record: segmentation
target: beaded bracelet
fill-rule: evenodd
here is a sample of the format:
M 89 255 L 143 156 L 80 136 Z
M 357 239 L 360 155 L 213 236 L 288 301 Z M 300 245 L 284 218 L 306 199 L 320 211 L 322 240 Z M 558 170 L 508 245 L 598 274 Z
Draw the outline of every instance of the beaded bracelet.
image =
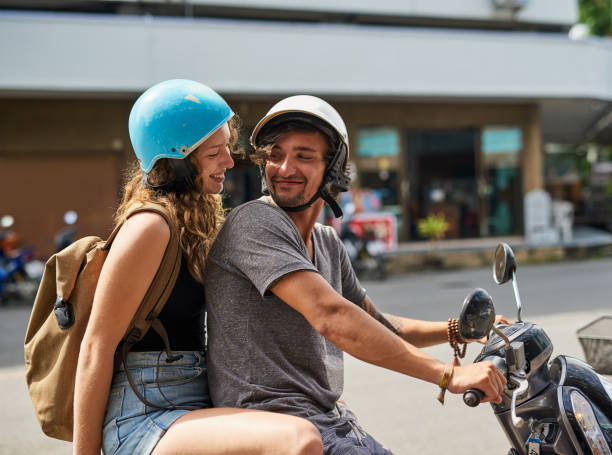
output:
M 458 326 L 458 318 L 452 318 L 448 320 L 447 333 L 448 340 L 450 345 L 454 352 L 453 365 L 458 366 L 460 365 L 459 358 L 464 358 L 466 353 L 467 344 L 460 334 Z M 460 344 L 464 344 L 462 348 L 459 347 Z
M 447 365 L 445 368 L 439 387 L 440 387 L 440 391 L 437 397 L 438 400 L 443 406 L 444 402 L 444 397 L 454 371 L 454 365 Z

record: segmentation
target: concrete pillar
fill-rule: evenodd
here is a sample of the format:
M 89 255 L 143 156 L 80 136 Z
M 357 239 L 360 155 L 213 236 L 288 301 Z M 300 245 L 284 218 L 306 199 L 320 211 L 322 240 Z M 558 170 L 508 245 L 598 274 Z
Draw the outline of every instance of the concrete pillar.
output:
M 534 105 L 527 110 L 526 121 L 523 127 L 524 137 L 522 160 L 523 190 L 523 195 L 534 189 L 544 189 L 543 168 L 543 158 L 540 123 L 540 113 L 538 105 Z

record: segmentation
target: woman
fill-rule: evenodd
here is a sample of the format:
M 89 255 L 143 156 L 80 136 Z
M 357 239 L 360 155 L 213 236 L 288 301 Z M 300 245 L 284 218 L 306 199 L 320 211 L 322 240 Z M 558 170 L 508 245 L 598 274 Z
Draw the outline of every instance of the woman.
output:
M 212 408 L 208 392 L 203 343 L 203 310 L 204 293 L 202 281 L 206 256 L 223 219 L 220 193 L 223 187 L 225 171 L 233 166 L 230 148 L 235 136 L 231 123 L 233 112 L 220 96 L 202 84 L 185 80 L 169 80 L 153 86 L 138 99 L 130 114 L 130 138 L 140 165 L 134 169 L 124 189 L 123 199 L 116 214 L 116 222 L 124 222 L 114 241 L 99 278 L 89 323 L 81 345 L 76 377 L 74 416 L 74 454 L 99 454 L 100 446 L 105 454 L 239 454 L 321 454 L 320 433 L 306 420 L 284 415 L 247 410 Z M 128 367 L 140 391 L 151 401 L 163 406 L 172 404 L 196 410 L 151 408 L 139 400 L 128 383 L 123 368 L 113 374 L 114 353 L 157 271 L 170 237 L 170 228 L 162 215 L 151 212 L 139 212 L 126 219 L 129 207 L 146 201 L 163 205 L 178 232 L 183 256 L 176 284 L 159 318 L 167 331 L 173 353 L 183 355 L 180 360 L 167 364 L 162 339 L 152 329 L 133 347 L 127 358 Z

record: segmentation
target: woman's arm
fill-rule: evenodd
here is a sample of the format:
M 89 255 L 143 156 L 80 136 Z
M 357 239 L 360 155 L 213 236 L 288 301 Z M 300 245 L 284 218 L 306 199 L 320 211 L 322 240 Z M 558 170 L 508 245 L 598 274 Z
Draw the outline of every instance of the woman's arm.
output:
M 169 228 L 161 215 L 144 212 L 130 217 L 118 233 L 101 271 L 94 298 L 92 310 L 85 334 L 81 343 L 76 375 L 74 410 L 74 454 L 100 454 L 102 426 L 108 398 L 113 371 L 114 353 L 131 320 L 140 304 L 158 269 L 170 236 Z

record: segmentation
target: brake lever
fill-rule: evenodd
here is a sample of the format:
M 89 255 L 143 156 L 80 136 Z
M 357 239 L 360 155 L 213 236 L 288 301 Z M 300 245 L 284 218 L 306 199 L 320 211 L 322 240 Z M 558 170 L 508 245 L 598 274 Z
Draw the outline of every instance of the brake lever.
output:
M 527 390 L 528 386 L 528 382 L 525 378 L 520 378 L 515 382 L 518 382 L 518 387 L 513 390 L 511 405 L 511 412 L 512 422 L 514 426 L 519 426 L 524 419 L 517 416 L 516 411 L 516 400 L 517 396 L 523 394 Z

